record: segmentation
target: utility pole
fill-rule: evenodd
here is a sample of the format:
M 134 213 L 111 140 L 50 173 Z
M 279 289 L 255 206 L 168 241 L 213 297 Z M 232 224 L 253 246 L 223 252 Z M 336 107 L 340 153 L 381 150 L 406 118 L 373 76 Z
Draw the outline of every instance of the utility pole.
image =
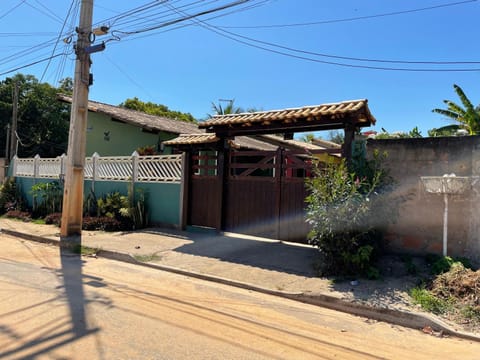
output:
M 9 161 L 17 154 L 17 141 L 18 143 L 17 134 L 18 112 L 18 107 L 19 87 L 18 82 L 15 81 L 13 90 L 13 94 L 12 125 L 10 129 L 10 146 Z
M 90 56 L 85 49 L 91 45 L 91 40 L 93 8 L 93 0 L 82 0 L 81 5 L 79 26 L 77 29 L 78 37 L 75 50 L 77 58 L 76 59 L 73 95 L 70 122 L 69 136 L 65 174 L 64 193 L 61 226 L 61 236 L 66 237 L 72 235 L 81 235 L 83 208 L 84 173 L 86 138 L 86 132 L 88 112 L 88 96 L 90 81 Z

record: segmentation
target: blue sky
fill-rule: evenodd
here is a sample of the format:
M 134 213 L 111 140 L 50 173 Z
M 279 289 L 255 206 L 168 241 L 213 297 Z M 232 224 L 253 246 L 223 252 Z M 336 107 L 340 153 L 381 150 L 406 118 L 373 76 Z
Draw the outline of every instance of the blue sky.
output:
M 189 14 L 227 4 L 234 0 L 205 1 L 183 0 L 159 1 L 139 0 L 124 2 L 116 0 L 96 0 L 94 4 L 94 23 L 109 25 L 120 40 L 107 36 L 95 41 L 108 40 L 106 50 L 92 55 L 94 84 L 90 89 L 90 99 L 116 105 L 128 98 L 137 97 L 142 100 L 164 104 L 173 110 L 188 112 L 200 119 L 211 113 L 211 103 L 224 99 L 234 99 L 237 106 L 267 110 L 367 98 L 372 112 L 378 121 L 373 130 L 408 131 L 417 126 L 425 137 L 428 129 L 449 124 L 439 115 L 431 112 L 432 108 L 443 107 L 442 99 L 457 100 L 452 84 L 460 85 L 475 105 L 480 103 L 478 33 L 480 1 L 418 0 L 374 0 L 364 1 L 342 0 L 252 0 L 248 5 L 259 5 L 250 9 L 211 19 L 212 14 L 200 18 L 204 23 L 183 22 L 184 27 L 173 26 L 131 35 L 119 32 L 142 30 L 179 17 L 179 8 Z M 66 51 L 71 55 L 55 57 L 49 65 L 45 62 L 18 71 L 57 85 L 59 78 L 73 76 L 74 60 L 70 46 L 60 42 L 54 53 L 54 46 L 72 1 L 44 0 L 3 0 L 0 12 L 0 74 L 0 79 L 15 75 L 9 70 Z M 393 61 L 460 62 L 478 62 L 474 64 L 437 65 L 363 61 L 317 56 L 312 53 L 343 57 Z M 322 63 L 318 61 L 334 62 L 357 66 L 420 69 L 478 69 L 465 72 L 379 70 Z M 113 21 L 128 10 L 157 3 L 149 12 L 138 12 Z M 64 34 L 70 33 L 78 21 L 78 14 L 67 18 Z M 233 34 L 244 36 L 238 40 L 271 49 L 267 51 L 226 38 Z M 37 51 L 19 54 L 44 41 L 49 45 Z M 145 19 L 155 11 L 167 17 Z M 294 56 L 285 56 L 272 51 L 285 52 Z M 222 12 L 242 9 L 245 5 Z M 316 23 L 307 25 L 285 26 L 285 25 Z M 197 7 L 184 7 L 195 2 Z M 274 48 L 266 42 L 281 46 Z M 306 57 L 317 61 L 298 58 Z

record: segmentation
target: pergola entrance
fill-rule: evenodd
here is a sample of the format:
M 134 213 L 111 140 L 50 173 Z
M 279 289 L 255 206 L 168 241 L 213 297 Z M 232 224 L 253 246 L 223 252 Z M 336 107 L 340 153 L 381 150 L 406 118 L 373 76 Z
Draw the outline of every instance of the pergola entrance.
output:
M 215 116 L 199 125 L 207 133 L 192 135 L 184 135 L 167 143 L 176 146 L 188 154 L 188 160 L 186 177 L 188 185 L 185 190 L 185 225 L 204 226 L 226 231 L 231 231 L 292 241 L 305 241 L 308 228 L 305 223 L 304 214 L 306 192 L 304 178 L 309 172 L 311 165 L 311 157 L 321 153 L 340 153 L 347 160 L 351 158 L 352 144 L 355 132 L 364 127 L 368 127 L 376 122 L 367 105 L 367 100 L 357 100 L 338 103 L 281 110 Z M 242 151 L 235 148 L 235 139 L 241 136 L 250 136 L 264 134 L 284 134 L 284 138 L 293 138 L 294 133 L 329 130 L 343 129 L 345 133 L 345 141 L 341 149 L 332 149 L 301 151 L 287 149 L 280 147 L 273 151 Z

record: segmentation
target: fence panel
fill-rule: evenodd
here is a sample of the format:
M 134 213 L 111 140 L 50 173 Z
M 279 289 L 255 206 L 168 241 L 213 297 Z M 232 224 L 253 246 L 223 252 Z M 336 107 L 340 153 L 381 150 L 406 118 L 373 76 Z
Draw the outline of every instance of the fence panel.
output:
M 84 175 L 85 180 L 102 181 L 123 181 L 146 182 L 161 182 L 180 183 L 182 176 L 182 155 L 137 156 L 135 152 L 133 156 L 117 157 L 103 157 L 96 155 L 85 158 Z M 50 158 L 41 158 L 37 157 L 35 158 L 22 159 L 18 158 L 14 158 L 14 165 L 13 176 L 22 177 L 29 177 L 58 179 L 64 176 L 62 164 L 64 157 Z

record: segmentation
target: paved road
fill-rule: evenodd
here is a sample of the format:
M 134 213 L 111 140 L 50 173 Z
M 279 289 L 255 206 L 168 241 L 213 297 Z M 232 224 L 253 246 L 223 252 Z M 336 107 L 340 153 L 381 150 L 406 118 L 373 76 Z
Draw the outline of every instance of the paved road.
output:
M 450 338 L 437 338 L 415 330 L 407 329 L 266 295 L 193 279 L 138 266 L 102 259 L 78 257 L 54 247 L 25 241 L 0 235 L 1 248 L 0 259 L 0 358 L 17 359 L 270 359 L 478 359 L 480 343 Z

